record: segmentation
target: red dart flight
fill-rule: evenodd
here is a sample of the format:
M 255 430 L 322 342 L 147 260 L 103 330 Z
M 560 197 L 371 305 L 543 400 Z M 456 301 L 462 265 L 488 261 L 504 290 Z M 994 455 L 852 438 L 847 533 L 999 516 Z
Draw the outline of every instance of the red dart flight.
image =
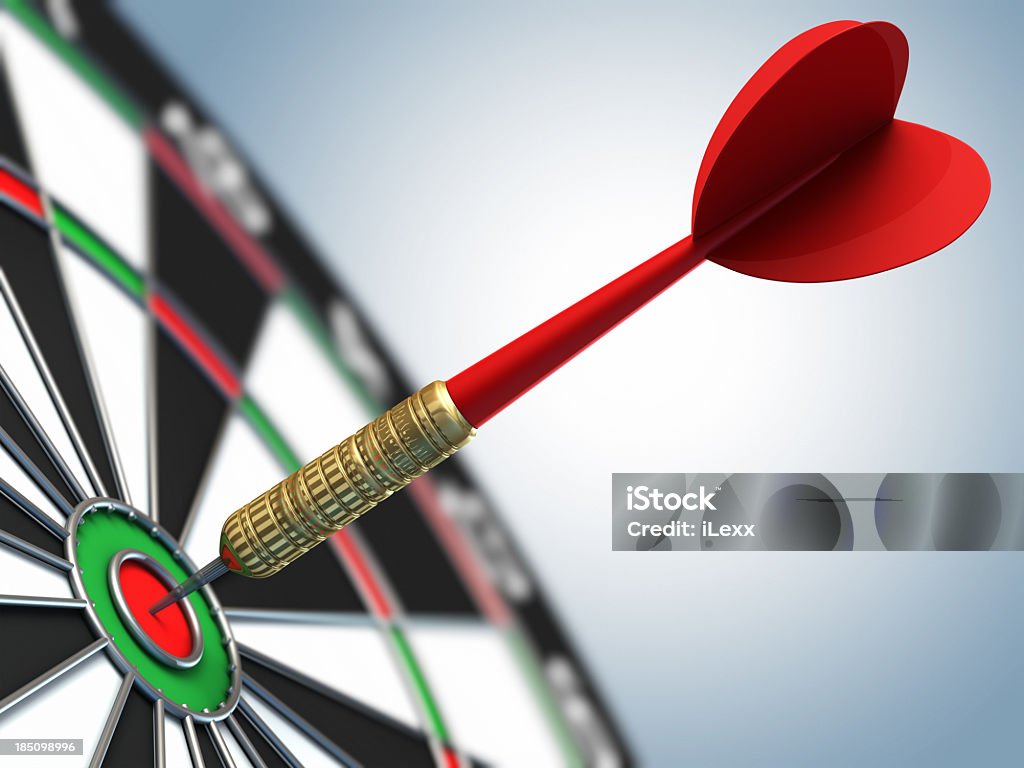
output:
M 886 22 L 835 21 L 810 29 L 783 46 L 757 71 L 731 103 L 709 142 L 696 182 L 692 214 L 692 234 L 447 381 L 448 392 L 464 417 L 477 428 L 575 355 L 705 260 L 754 277 L 793 282 L 825 282 L 866 276 L 905 265 L 940 250 L 965 232 L 981 214 L 991 190 L 985 162 L 972 148 L 957 139 L 927 127 L 893 118 L 907 72 L 908 44 L 900 29 Z

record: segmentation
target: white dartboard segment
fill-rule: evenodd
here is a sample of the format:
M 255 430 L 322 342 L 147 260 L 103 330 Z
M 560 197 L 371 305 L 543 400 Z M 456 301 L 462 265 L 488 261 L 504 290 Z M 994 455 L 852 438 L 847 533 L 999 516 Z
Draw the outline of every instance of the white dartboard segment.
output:
M 73 476 L 87 493 L 92 489 L 82 463 L 33 357 L 26 343 L 16 320 L 16 309 L 10 303 L 4 291 L 0 291 L 0 364 L 48 438 Z M 4 279 L 0 269 L 0 280 Z
M 233 620 L 232 627 L 235 637 L 241 643 L 362 703 L 412 727 L 419 727 L 415 710 L 384 638 L 376 627 L 244 620 Z
M 148 262 L 148 158 L 142 138 L 84 82 L 30 32 L 5 14 L 0 15 L 0 36 L 11 85 L 33 169 L 44 190 L 81 217 L 136 268 L 144 271 Z
M 50 498 L 30 475 L 24 470 L 22 465 L 11 456 L 4 448 L 0 446 L 0 479 L 19 493 L 45 515 L 62 527 L 65 521 L 65 517 Z
M 95 654 L 0 715 L 0 739 L 83 739 L 84 752 L 79 755 L 5 757 L 0 762 L 19 768 L 45 767 L 84 768 L 90 764 L 90 760 L 122 680 L 121 676 L 101 651 Z
M 59 248 L 61 270 L 68 290 L 72 310 L 86 354 L 91 363 L 96 386 L 108 417 L 112 440 L 124 474 L 132 504 L 143 512 L 149 512 L 149 456 L 147 390 L 149 375 L 148 354 L 149 318 L 127 295 L 83 257 L 66 246 Z
M 452 732 L 454 741 L 468 753 L 488 764 L 509 767 L 553 768 L 564 766 L 565 758 L 513 656 L 505 638 L 493 628 L 468 624 L 453 624 L 449 626 L 411 625 L 408 630 L 410 642 L 415 650 Z
M 217 730 L 220 734 L 229 755 L 235 764 L 235 768 L 248 768 L 253 765 L 230 729 L 225 723 L 221 722 L 216 725 Z M 235 718 L 239 717 L 236 713 Z
M 278 300 L 271 308 L 264 320 L 245 379 L 247 387 L 303 463 L 316 457 L 362 426 L 369 420 L 362 406 L 350 389 L 345 386 L 330 362 L 287 303 Z
M 281 471 L 280 464 L 246 420 L 237 413 L 233 413 L 225 426 L 192 511 L 188 528 L 183 537 L 183 545 L 194 562 L 206 563 L 219 556 L 220 531 L 226 517 L 237 508 L 247 503 L 280 480 Z
M 331 757 L 317 744 L 256 696 L 243 690 L 243 697 L 262 720 L 286 746 L 304 768 L 338 768 L 338 762 Z
M 182 720 L 165 714 L 164 719 L 164 732 L 165 764 L 166 768 L 194 768 L 190 759 L 187 745 L 182 727 Z
M 21 552 L 0 543 L 0 595 L 28 597 L 47 597 L 74 598 L 66 573 L 39 561 Z

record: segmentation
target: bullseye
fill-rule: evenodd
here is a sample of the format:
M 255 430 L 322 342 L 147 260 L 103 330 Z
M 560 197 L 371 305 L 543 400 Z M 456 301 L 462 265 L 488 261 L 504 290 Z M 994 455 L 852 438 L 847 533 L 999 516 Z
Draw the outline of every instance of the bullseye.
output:
M 150 698 L 163 702 L 164 711 L 202 722 L 224 719 L 235 709 L 241 686 L 240 660 L 230 629 L 212 590 L 201 591 L 155 617 L 148 613 L 147 606 L 196 568 L 165 529 L 133 508 L 114 499 L 96 498 L 81 503 L 69 521 L 65 552 L 72 567 L 72 587 L 75 595 L 87 601 L 86 613 L 97 636 L 106 641 L 106 652 L 122 672 L 130 674 Z
M 160 661 L 179 668 L 195 666 L 202 654 L 202 637 L 194 611 L 190 603 L 182 602 L 156 616 L 151 615 L 146 608 L 163 595 L 175 580 L 156 560 L 137 550 L 126 549 L 118 553 L 111 561 L 109 572 L 110 589 L 117 609 L 124 623 L 143 647 Z

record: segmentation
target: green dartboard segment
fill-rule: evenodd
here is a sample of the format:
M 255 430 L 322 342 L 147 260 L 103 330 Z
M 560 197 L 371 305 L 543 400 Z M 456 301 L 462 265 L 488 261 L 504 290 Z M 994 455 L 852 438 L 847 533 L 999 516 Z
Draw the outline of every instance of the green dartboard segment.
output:
M 82 516 L 78 525 L 75 558 L 87 599 L 91 601 L 96 616 L 115 647 L 142 678 L 167 699 L 198 713 L 217 710 L 229 697 L 229 689 L 232 683 L 231 660 L 225 646 L 226 638 L 204 596 L 197 591 L 188 598 L 197 616 L 204 643 L 202 658 L 195 666 L 187 669 L 173 668 L 157 660 L 136 641 L 118 613 L 108 583 L 108 566 L 116 554 L 125 549 L 136 549 L 153 557 L 179 581 L 189 575 L 160 538 L 153 536 L 145 526 L 149 522 L 142 518 L 130 519 L 127 515 L 99 506 Z

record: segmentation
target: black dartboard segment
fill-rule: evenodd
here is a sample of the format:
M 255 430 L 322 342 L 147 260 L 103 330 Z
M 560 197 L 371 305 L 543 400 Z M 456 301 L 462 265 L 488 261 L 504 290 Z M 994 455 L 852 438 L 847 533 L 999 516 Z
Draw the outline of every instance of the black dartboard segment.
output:
M 29 163 L 22 138 L 21 132 L 11 100 L 9 87 L 6 76 L 0 70 L 0 149 L 5 156 L 23 169 L 28 169 Z
M 267 303 L 266 295 L 229 249 L 165 175 L 153 168 L 154 220 L 154 270 L 158 281 L 169 289 L 197 320 L 219 343 L 233 362 L 243 367 L 248 359 Z
M 159 515 L 162 525 L 174 535 L 179 535 L 197 492 L 228 410 L 228 405 L 206 377 L 172 340 L 162 333 L 158 333 L 156 343 L 156 418 Z
M 226 576 L 217 583 L 217 593 L 225 607 L 286 611 L 336 612 L 363 614 L 365 607 L 354 586 L 344 573 L 340 571 L 334 555 L 327 547 L 321 547 L 311 551 L 273 578 L 262 583 L 236 576 Z
M 408 613 L 445 614 L 476 616 L 478 612 L 464 585 L 460 580 L 421 516 L 406 495 L 397 495 L 387 500 L 376 510 L 359 521 L 358 528 L 369 543 L 381 566 L 388 576 L 403 606 Z M 400 536 L 394 536 L 396 530 L 402 531 Z
M 373 764 L 430 768 L 435 764 L 426 740 L 411 735 L 405 731 L 388 727 L 362 713 L 301 685 L 247 657 L 245 664 L 246 671 L 253 679 L 326 736 L 340 746 L 359 762 L 368 765 Z
M 68 310 L 67 296 L 57 268 L 49 239 L 45 231 L 6 205 L 0 205 L 0 265 L 13 291 L 69 409 L 83 440 L 104 483 L 111 489 L 116 488 L 90 382 L 85 372 L 80 344 Z
M 216 768 L 223 764 L 213 743 L 211 735 L 207 726 L 201 725 L 197 725 L 196 730 L 196 739 L 200 754 L 205 766 Z
M 154 719 L 152 702 L 137 690 L 133 689 L 129 694 L 114 731 L 105 757 L 104 766 L 126 766 L 138 764 L 141 756 L 154 753 Z
M 241 656 L 286 678 L 300 687 L 316 692 L 333 701 L 345 710 L 361 717 L 367 718 L 383 728 L 403 734 L 415 741 L 426 742 L 425 734 L 395 719 L 389 715 L 362 702 L 337 689 L 332 688 L 316 678 L 294 669 L 256 650 L 241 642 L 239 650 Z
M 26 513 L 10 499 L 4 495 L 0 488 L 0 530 L 60 557 L 64 556 L 64 545 L 62 540 Z
M 0 605 L 0 658 L 13 660 L 17 663 L 0 665 L 0 700 L 9 695 L 27 683 L 63 662 L 92 643 L 96 638 L 90 631 L 80 610 L 71 608 L 19 607 Z
M 235 729 L 240 731 L 247 739 L 267 768 L 290 768 L 288 763 L 264 736 L 250 721 L 244 712 L 238 711 L 233 717 Z
M 11 440 L 25 456 L 45 477 L 53 488 L 67 501 L 72 505 L 78 502 L 74 494 L 43 448 L 30 429 L 27 423 L 10 398 L 0 389 L 0 444 Z

